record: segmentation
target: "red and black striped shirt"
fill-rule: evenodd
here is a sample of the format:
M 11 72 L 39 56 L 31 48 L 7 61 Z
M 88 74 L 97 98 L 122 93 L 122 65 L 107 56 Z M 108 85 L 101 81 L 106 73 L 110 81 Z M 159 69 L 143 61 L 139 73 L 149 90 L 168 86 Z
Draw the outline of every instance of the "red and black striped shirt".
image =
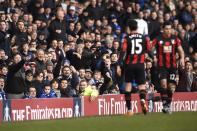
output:
M 131 34 L 128 36 L 126 36 L 123 42 L 122 47 L 122 52 L 125 52 L 126 53 L 126 57 L 125 62 L 127 64 L 133 64 L 144 63 L 145 59 L 145 52 L 146 54 L 147 50 L 150 50 L 150 44 L 149 40 L 150 41 L 148 37 L 142 36 L 144 35 L 137 33 L 133 33 L 135 34 Z
M 159 36 L 153 40 L 152 45 L 152 46 L 156 48 L 157 56 L 157 60 L 158 64 L 157 62 L 158 67 L 172 68 L 176 68 L 177 66 L 176 56 L 177 48 L 182 45 L 181 44 L 180 38 L 179 40 L 176 36 L 173 36 L 173 35 L 168 38 L 163 36 L 164 35 L 161 35 Z

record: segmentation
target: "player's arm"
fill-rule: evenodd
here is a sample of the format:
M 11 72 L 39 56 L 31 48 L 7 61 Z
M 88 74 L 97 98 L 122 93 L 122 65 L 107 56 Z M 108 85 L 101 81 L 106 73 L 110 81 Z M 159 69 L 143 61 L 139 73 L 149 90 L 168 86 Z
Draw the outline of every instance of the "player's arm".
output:
M 119 60 L 118 59 L 119 63 L 123 63 L 121 62 L 125 59 L 126 55 L 127 47 L 128 46 L 127 39 L 125 38 L 122 44 L 122 48 L 120 53 Z
M 178 47 L 178 51 L 180 58 L 180 64 L 184 69 L 185 64 L 184 57 L 185 59 L 184 51 L 181 45 L 179 46 Z
M 147 52 L 149 56 L 153 59 L 154 57 L 154 53 L 156 48 L 155 47 L 157 43 L 157 39 L 155 39 L 151 42 L 149 38 L 150 37 L 146 37 L 146 38 Z
M 177 39 L 177 41 L 178 49 L 177 47 L 180 58 L 180 67 L 181 65 L 184 69 L 185 63 L 184 59 L 185 57 L 185 56 L 183 48 L 182 48 L 180 39 Z
M 157 66 L 157 62 L 158 60 L 156 54 L 157 53 L 156 48 L 158 41 L 158 39 L 156 38 L 151 41 L 153 42 L 150 42 L 150 52 L 151 52 L 154 65 L 155 66 Z
M 150 42 L 150 50 L 153 51 L 156 49 L 157 42 L 158 42 L 157 38 L 155 38 L 155 40 L 154 38 L 152 42 Z

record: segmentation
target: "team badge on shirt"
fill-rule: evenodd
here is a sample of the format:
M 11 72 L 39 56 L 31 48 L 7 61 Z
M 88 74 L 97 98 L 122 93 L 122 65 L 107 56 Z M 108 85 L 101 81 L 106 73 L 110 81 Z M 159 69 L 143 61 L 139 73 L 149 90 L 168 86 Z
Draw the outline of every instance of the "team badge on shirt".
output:
M 172 44 L 175 44 L 175 40 L 173 38 L 171 41 Z
M 159 44 L 162 45 L 163 43 L 163 41 L 159 41 Z

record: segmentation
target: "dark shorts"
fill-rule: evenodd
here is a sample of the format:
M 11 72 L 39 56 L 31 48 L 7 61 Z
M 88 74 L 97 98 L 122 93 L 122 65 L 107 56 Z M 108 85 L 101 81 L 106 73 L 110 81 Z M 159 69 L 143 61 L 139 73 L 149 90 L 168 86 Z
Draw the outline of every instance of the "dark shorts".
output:
M 130 82 L 134 80 L 135 80 L 138 85 L 146 83 L 145 82 L 145 69 L 144 64 L 126 64 L 125 67 L 125 82 Z
M 158 68 L 158 76 L 159 80 L 166 79 L 168 79 L 166 80 L 170 83 L 176 83 L 177 71 L 177 69 L 175 68 Z

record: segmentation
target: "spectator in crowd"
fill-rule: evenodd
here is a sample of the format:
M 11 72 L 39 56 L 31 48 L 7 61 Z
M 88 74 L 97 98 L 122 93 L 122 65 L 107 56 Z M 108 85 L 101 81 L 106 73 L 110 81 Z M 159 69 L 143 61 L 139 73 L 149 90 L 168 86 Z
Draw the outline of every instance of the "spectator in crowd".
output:
M 43 92 L 41 94 L 40 98 L 56 98 L 57 96 L 53 89 L 52 90 L 51 85 L 47 84 L 45 86 L 44 84 Z
M 53 72 L 54 68 L 54 65 L 52 61 L 51 60 L 47 60 L 46 63 L 46 68 L 47 72 Z
M 34 86 L 30 86 L 28 89 L 28 91 L 24 98 L 27 99 L 33 99 L 37 98 L 36 89 Z
M 68 27 L 66 32 L 68 36 L 69 35 L 76 37 L 75 30 L 74 31 L 75 27 L 75 23 L 73 22 L 69 22 L 67 27 Z
M 190 53 L 193 52 L 197 52 L 197 43 L 196 45 L 197 37 L 197 33 L 195 36 L 190 39 L 190 49 L 189 47 Z
M 79 83 L 79 95 L 82 96 L 90 96 L 90 100 L 92 101 L 97 97 L 99 93 L 97 92 L 99 91 L 89 85 L 88 84 L 86 80 L 81 80 Z
M 0 76 L 1 76 L 5 77 L 5 81 L 7 79 L 8 67 L 6 65 L 2 65 L 0 68 Z
M 50 33 L 50 37 L 49 35 L 50 40 L 57 39 L 65 41 L 66 33 L 66 22 L 64 18 L 64 11 L 60 8 L 59 8 L 56 13 L 56 18 L 53 20 L 51 22 L 48 29 Z
M 53 72 L 45 70 L 46 72 L 46 78 L 45 79 L 46 83 L 50 83 L 53 79 L 54 81 L 54 76 Z
M 16 4 L 15 0 L 11 0 L 9 4 L 7 9 L 7 13 L 15 12 L 16 10 Z
M 25 71 L 25 86 L 26 84 L 25 89 L 26 91 L 24 92 L 28 92 L 29 88 L 32 84 L 33 78 L 33 74 L 32 70 L 28 69 L 30 70 Z
M 134 10 L 131 5 L 129 5 L 126 10 L 127 11 L 123 14 L 122 18 L 123 16 L 123 25 L 121 26 L 125 26 L 128 22 L 129 20 L 133 19 L 137 18 L 136 17 L 133 12 L 134 12 Z
M 117 94 L 119 93 L 119 89 L 117 83 L 117 81 L 115 77 L 115 72 L 116 71 L 112 70 L 111 65 L 111 61 L 110 57 L 106 57 L 108 58 L 105 58 L 104 63 L 104 68 L 102 70 L 102 76 L 103 74 L 104 81 L 101 87 L 100 88 L 99 93 L 100 91 L 100 95 L 105 94 Z
M 60 89 L 59 88 L 59 84 L 58 80 L 54 79 L 51 81 L 51 86 L 53 91 L 54 91 L 57 96 L 57 98 L 60 98 L 61 96 Z
M 97 70 L 96 69 L 93 73 L 93 77 L 89 82 L 89 83 L 92 87 L 93 85 L 97 87 L 95 88 L 98 90 L 100 90 L 100 86 L 101 87 L 103 83 L 102 74 L 101 76 L 101 71 Z
M 150 83 L 151 81 L 151 75 L 152 63 L 151 59 L 147 59 L 145 63 L 145 75 L 146 81 L 147 79 Z
M 70 62 L 70 64 L 74 66 L 76 70 L 78 70 L 83 67 L 82 62 L 83 64 L 82 56 L 83 50 L 83 46 L 81 45 L 76 45 L 76 50 L 70 50 L 66 52 L 66 56 L 67 58 Z
M 0 100 L 6 100 L 7 98 L 6 97 L 6 93 L 4 91 L 5 84 L 5 80 L 3 76 L 0 76 Z
M 185 30 L 183 28 L 181 31 L 180 29 L 179 37 L 182 42 L 182 46 L 184 50 L 185 55 L 188 56 L 189 56 L 189 37 L 187 35 Z
M 77 37 L 80 37 L 84 32 L 84 30 L 82 26 L 81 22 L 77 22 L 75 25 L 75 35 L 76 33 Z
M 26 30 L 26 28 L 24 24 L 24 21 L 20 20 L 17 22 L 17 31 L 15 35 L 14 33 L 15 36 L 16 46 L 18 46 L 19 50 L 22 48 L 22 43 L 29 41 L 28 40 L 28 36 Z
M 90 31 L 88 32 L 93 32 L 95 28 L 94 26 L 94 22 L 95 22 L 93 18 L 92 17 L 88 17 L 86 21 L 85 19 L 84 28 L 85 33 L 86 32 Z
M 45 53 L 44 50 L 40 49 L 36 51 L 36 57 L 34 61 L 36 66 L 36 71 L 35 69 L 36 72 L 40 71 L 44 71 L 42 70 L 46 69 L 46 64 L 44 60 Z
M 32 84 L 36 89 L 36 94 L 38 98 L 41 96 L 42 91 L 44 88 L 45 83 L 44 80 L 44 73 L 41 71 L 37 71 L 39 72 L 35 72 L 34 77 L 34 81 L 33 79 Z
M 82 63 L 81 62 L 83 68 L 84 67 L 86 69 L 88 69 L 89 68 L 90 70 L 93 63 L 94 54 L 93 53 L 91 50 L 91 47 L 93 44 L 91 40 L 86 40 L 84 44 L 84 46 L 81 59 Z
M 144 35 L 148 35 L 148 26 L 147 22 L 143 19 L 144 15 L 142 11 L 140 11 L 138 15 L 138 17 L 139 18 L 135 19 L 138 23 L 138 33 L 140 33 Z
M 46 6 L 45 5 L 44 12 L 44 18 L 45 20 L 50 22 L 50 20 L 51 20 L 53 16 L 52 9 L 50 7 Z M 48 22 L 47 24 L 49 24 Z
M 85 77 L 86 73 L 84 68 L 80 68 L 82 69 L 79 69 L 78 73 L 79 71 L 79 76 L 78 74 L 79 78 L 79 81 L 85 79 Z
M 19 19 L 19 13 L 15 12 L 13 12 L 11 17 L 11 21 L 9 21 L 9 33 L 11 34 L 11 38 L 15 33 L 16 35 L 17 29 L 17 23 Z
M 8 65 L 9 61 L 9 59 L 4 50 L 2 49 L 0 49 L 0 64 L 1 66 Z
M 197 91 L 197 75 L 193 70 L 193 66 L 191 61 L 186 61 L 185 64 L 185 68 L 183 69 L 180 68 L 179 71 L 179 78 L 178 87 L 176 89 L 177 92 L 186 92 Z
M 188 2 L 187 2 L 185 7 L 181 13 L 180 12 L 179 21 L 180 19 L 181 23 L 186 24 L 188 24 L 192 22 L 192 13 L 191 12 L 192 8 L 190 3 Z
M 118 88 L 122 88 L 123 84 L 123 82 L 124 78 L 122 74 L 123 74 L 123 71 L 122 66 L 118 61 L 118 53 L 114 53 L 116 52 L 112 53 L 111 53 L 110 57 L 111 61 L 111 65 L 112 73 L 113 71 L 116 79 L 117 85 L 118 83 Z
M 89 5 L 86 9 L 86 13 L 87 12 L 89 17 L 91 17 L 96 20 L 101 18 L 102 17 L 104 12 L 103 13 L 102 7 L 99 6 L 97 2 L 97 0 L 91 0 Z
M 158 16 L 156 11 L 152 11 L 151 14 L 151 16 L 148 22 L 148 34 L 150 37 L 150 39 L 154 39 L 160 32 L 160 24 L 157 19 L 158 19 Z
M 25 76 L 24 78 L 25 74 L 24 69 L 23 67 L 25 63 L 25 60 L 21 58 L 21 55 L 19 54 L 15 54 L 13 57 L 13 62 L 8 68 L 7 80 L 6 81 L 5 91 L 7 94 L 8 99 L 19 99 L 24 97 L 25 87 Z
M 70 6 L 68 12 L 65 17 L 66 23 L 69 23 L 73 22 L 74 24 L 78 22 L 78 17 L 76 13 L 76 7 L 74 6 Z
M 110 17 L 111 21 L 111 26 L 113 31 L 115 31 L 118 26 L 119 28 L 118 20 L 117 22 L 117 18 L 113 13 Z
M 89 83 L 91 81 L 93 74 L 92 70 L 90 69 L 86 69 L 85 72 L 85 80 Z
M 8 38 L 9 40 L 9 34 L 7 32 L 7 25 L 6 21 L 0 21 L 0 49 L 3 49 L 4 50 L 6 55 L 8 56 L 12 55 L 10 54 L 11 52 L 10 44 Z
M 113 43 L 112 47 L 113 45 L 112 50 L 113 53 L 117 53 L 117 56 L 120 52 L 120 48 L 121 50 L 120 46 L 121 48 L 120 41 L 122 41 L 122 35 L 121 37 L 118 41 L 118 39 L 115 39 L 113 42 Z
M 76 89 L 77 86 L 79 82 L 78 76 L 76 71 L 74 67 L 73 66 L 65 65 L 62 69 L 62 73 L 60 77 L 58 78 L 59 80 L 64 79 L 66 79 L 68 83 L 68 84 L 72 89 Z
M 77 91 L 78 89 L 77 88 L 75 89 L 72 88 L 71 85 L 70 86 L 67 80 L 68 79 L 61 79 L 60 82 L 60 89 L 61 97 L 73 97 L 77 96 Z
M 23 56 L 26 60 L 30 60 L 34 59 L 33 52 L 32 54 L 29 50 L 29 44 L 26 40 L 26 42 L 24 42 L 22 46 L 21 52 L 22 58 Z

